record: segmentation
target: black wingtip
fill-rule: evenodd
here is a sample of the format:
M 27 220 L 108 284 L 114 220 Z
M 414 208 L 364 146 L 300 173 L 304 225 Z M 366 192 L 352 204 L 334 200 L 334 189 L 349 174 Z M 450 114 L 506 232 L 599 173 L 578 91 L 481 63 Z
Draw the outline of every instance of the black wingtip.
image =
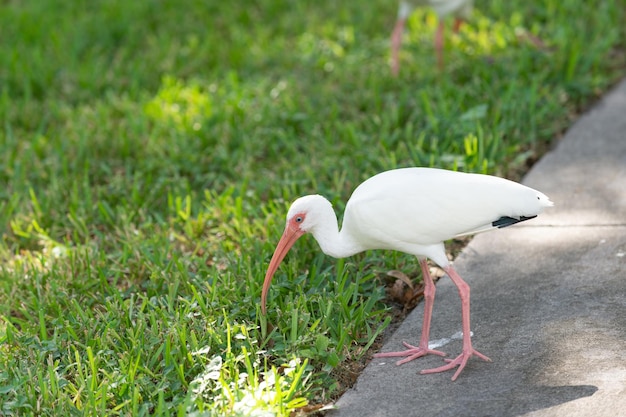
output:
M 491 223 L 493 227 L 502 228 L 513 225 L 517 223 L 537 217 L 536 215 L 534 216 L 521 216 L 518 218 L 511 217 L 505 216 L 501 217 L 497 220 Z

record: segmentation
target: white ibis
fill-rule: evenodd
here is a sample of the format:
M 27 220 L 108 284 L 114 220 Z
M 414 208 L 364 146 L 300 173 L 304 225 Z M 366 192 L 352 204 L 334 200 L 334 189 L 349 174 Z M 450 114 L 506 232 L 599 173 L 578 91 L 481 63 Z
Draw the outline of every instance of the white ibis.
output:
M 428 168 L 404 168 L 384 172 L 370 178 L 356 188 L 346 206 L 341 231 L 330 201 L 319 195 L 309 195 L 297 199 L 288 211 L 285 229 L 272 257 L 264 281 L 261 300 L 263 314 L 266 314 L 266 300 L 272 278 L 279 265 L 296 240 L 306 233 L 311 233 L 325 254 L 338 258 L 347 257 L 366 250 L 379 249 L 395 250 L 414 255 L 418 258 L 423 273 L 425 308 L 422 333 L 418 347 L 405 343 L 406 351 L 376 354 L 376 357 L 400 356 L 405 358 L 399 361 L 398 365 L 428 354 L 446 355 L 442 352 L 428 349 L 430 324 L 435 293 L 435 286 L 425 259 L 430 258 L 446 272 L 457 287 L 462 303 L 463 349 L 459 356 L 438 368 L 423 370 L 421 374 L 445 371 L 459 366 L 451 380 L 456 379 L 471 356 L 475 355 L 484 360 L 490 360 L 472 347 L 470 328 L 470 292 L 468 284 L 462 279 L 448 261 L 443 242 L 456 237 L 509 226 L 536 217 L 544 208 L 554 205 L 547 196 L 526 186 L 498 177 Z
M 468 19 L 471 13 L 473 6 L 473 0 L 401 0 L 399 7 L 397 20 L 391 38 L 391 67 L 393 75 L 397 75 L 399 71 L 399 51 L 401 47 L 404 25 L 414 6 L 429 6 L 433 8 L 439 20 L 437 30 L 435 34 L 434 43 L 439 69 L 443 67 L 444 24 L 445 16 L 451 15 L 455 16 L 454 32 L 458 32 L 462 21 Z

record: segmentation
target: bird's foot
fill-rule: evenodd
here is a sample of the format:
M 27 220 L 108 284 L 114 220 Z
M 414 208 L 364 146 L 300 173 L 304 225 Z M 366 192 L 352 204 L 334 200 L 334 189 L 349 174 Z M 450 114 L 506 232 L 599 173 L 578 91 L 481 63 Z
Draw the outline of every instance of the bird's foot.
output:
M 445 356 L 445 353 L 437 350 L 429 349 L 427 347 L 415 346 L 403 341 L 403 345 L 408 349 L 403 351 L 379 353 L 372 355 L 376 358 L 385 357 L 407 357 L 403 359 L 396 362 L 396 365 L 401 365 L 408 362 L 428 354 L 433 354 L 441 356 Z
M 454 368 L 458 366 L 458 368 L 452 378 L 452 381 L 455 381 L 459 375 L 466 365 L 470 357 L 474 355 L 477 356 L 487 362 L 491 362 L 491 359 L 476 350 L 472 348 L 471 349 L 463 351 L 459 356 L 454 359 L 443 359 L 448 363 L 440 367 L 420 371 L 420 374 L 427 374 L 443 372 Z

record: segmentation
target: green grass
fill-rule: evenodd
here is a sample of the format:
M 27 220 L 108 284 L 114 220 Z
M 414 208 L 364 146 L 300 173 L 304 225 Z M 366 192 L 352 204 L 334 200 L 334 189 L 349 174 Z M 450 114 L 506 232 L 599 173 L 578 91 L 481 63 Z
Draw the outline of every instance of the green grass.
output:
M 75 1 L 28 0 L 5 2 L 0 13 L 0 219 L 3 226 L 0 248 L 0 415 L 247 415 L 262 411 L 283 416 L 307 403 L 327 403 L 346 388 L 345 370 L 367 356 L 367 350 L 390 320 L 384 287 L 386 270 L 398 268 L 417 276 L 418 264 L 406 255 L 373 251 L 340 261 L 323 256 L 311 238 L 301 240 L 275 276 L 267 318 L 260 316 L 260 286 L 290 201 L 303 194 L 322 193 L 333 201 L 339 213 L 356 184 L 381 170 L 412 165 L 440 167 L 518 177 L 575 118 L 623 74 L 626 20 L 624 2 L 568 0 L 478 2 L 474 16 L 458 35 L 447 34 L 444 72 L 437 72 L 432 44 L 435 21 L 431 12 L 418 9 L 411 17 L 405 37 L 400 78 L 390 77 L 388 39 L 396 12 L 395 2 L 308 2 L 260 0 L 244 7 L 221 1 Z M 544 50 L 529 43 L 526 33 L 537 35 L 547 45 Z

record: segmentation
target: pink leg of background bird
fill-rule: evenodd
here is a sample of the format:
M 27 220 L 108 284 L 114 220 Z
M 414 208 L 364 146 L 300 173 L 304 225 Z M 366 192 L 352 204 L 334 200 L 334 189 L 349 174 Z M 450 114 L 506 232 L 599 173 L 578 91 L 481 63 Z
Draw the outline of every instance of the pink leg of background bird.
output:
M 391 70 L 393 75 L 397 76 L 399 72 L 399 68 L 400 64 L 399 59 L 399 52 L 401 48 L 403 31 L 406 19 L 399 18 L 397 21 L 391 36 Z M 434 45 L 436 52 L 437 60 L 439 69 L 443 71 L 444 63 L 443 54 L 445 25 L 444 20 L 440 18 L 434 39 Z M 454 33 L 458 33 L 463 21 L 462 19 L 456 17 L 453 28 Z
M 445 27 L 444 20 L 440 19 L 435 35 L 434 44 L 437 56 L 437 60 L 439 69 L 443 71 L 444 63 L 443 53 L 444 43 L 444 35 Z M 458 33 L 463 22 L 463 20 L 459 18 L 455 18 L 453 29 L 453 33 Z
M 445 25 L 442 18 L 437 26 L 437 30 L 435 33 L 435 51 L 437 54 L 437 65 L 441 71 L 443 68 L 443 33 Z
M 455 381 L 464 368 L 471 356 L 475 355 L 486 361 L 491 361 L 488 357 L 473 349 L 471 340 L 470 323 L 470 287 L 458 274 L 450 265 L 444 269 L 453 281 L 457 287 L 462 304 L 462 321 L 463 343 L 462 353 L 456 359 L 446 359 L 447 364 L 440 367 L 421 371 L 422 374 L 436 373 L 446 371 L 458 366 L 457 370 L 451 379 Z
M 391 40 L 391 70 L 393 75 L 396 76 L 399 71 L 399 51 L 401 47 L 403 33 L 404 29 L 405 19 L 398 19 L 392 33 Z
M 406 356 L 406 358 L 396 362 L 397 366 L 428 354 L 433 354 L 445 356 L 444 352 L 433 350 L 428 348 L 429 336 L 430 327 L 435 294 L 436 289 L 432 278 L 430 274 L 426 260 L 420 260 L 420 265 L 422 270 L 424 282 L 424 301 L 425 299 L 424 315 L 421 338 L 418 346 L 414 346 L 404 342 L 403 343 L 407 350 L 403 351 L 382 353 L 375 354 L 374 357 L 395 357 Z
M 461 25 L 462 27 L 463 20 L 459 18 L 455 18 L 453 29 L 453 30 L 454 33 L 458 33 L 460 29 Z
M 438 65 L 439 69 L 442 70 L 444 65 L 443 55 L 444 37 L 444 31 L 445 25 L 443 19 L 440 19 L 438 25 L 435 35 L 434 40 L 434 44 L 436 52 Z

